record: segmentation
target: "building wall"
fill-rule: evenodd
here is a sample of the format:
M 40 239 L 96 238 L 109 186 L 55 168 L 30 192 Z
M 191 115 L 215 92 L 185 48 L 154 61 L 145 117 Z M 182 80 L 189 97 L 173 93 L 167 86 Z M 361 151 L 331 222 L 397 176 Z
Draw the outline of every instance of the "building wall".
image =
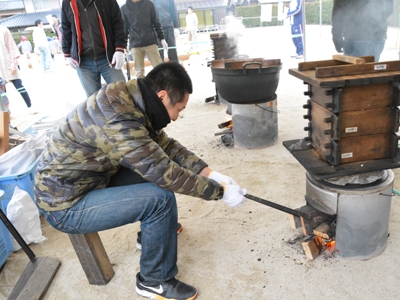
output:
M 46 10 L 53 9 L 57 9 L 61 8 L 61 4 L 60 0 L 23 0 L 25 7 L 26 14 L 27 13 L 31 13 Z

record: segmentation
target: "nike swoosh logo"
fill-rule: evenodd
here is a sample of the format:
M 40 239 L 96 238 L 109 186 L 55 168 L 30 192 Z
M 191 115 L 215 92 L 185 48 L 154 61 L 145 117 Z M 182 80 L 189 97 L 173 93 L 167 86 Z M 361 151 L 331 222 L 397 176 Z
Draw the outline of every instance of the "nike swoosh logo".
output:
M 163 293 L 163 289 L 161 285 L 159 285 L 159 288 L 150 287 L 146 286 L 141 283 L 140 284 L 140 285 L 147 289 L 149 289 L 155 292 L 160 294 Z

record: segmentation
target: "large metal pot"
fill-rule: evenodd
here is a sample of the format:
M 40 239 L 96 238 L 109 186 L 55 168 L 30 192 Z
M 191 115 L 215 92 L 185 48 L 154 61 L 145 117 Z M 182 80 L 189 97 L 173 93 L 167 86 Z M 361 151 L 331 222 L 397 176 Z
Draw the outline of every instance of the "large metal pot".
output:
M 279 76 L 282 65 L 280 60 L 266 60 L 258 58 L 256 59 L 234 60 L 227 60 L 213 61 L 211 66 L 214 81 L 217 89 L 221 96 L 229 102 L 236 104 L 247 104 L 264 102 L 274 100 L 276 97 L 275 93 L 279 82 Z

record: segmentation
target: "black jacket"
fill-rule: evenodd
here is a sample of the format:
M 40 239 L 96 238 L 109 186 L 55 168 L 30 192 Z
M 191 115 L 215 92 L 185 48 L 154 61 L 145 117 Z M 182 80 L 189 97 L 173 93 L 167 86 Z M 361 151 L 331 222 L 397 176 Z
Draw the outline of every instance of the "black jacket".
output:
M 393 0 L 334 0 L 332 12 L 332 37 L 337 49 L 343 47 L 343 38 L 348 41 L 361 41 L 370 40 L 380 42 L 386 41 L 387 35 L 387 20 L 393 12 Z
M 124 23 L 122 19 L 120 9 L 116 1 L 116 0 L 93 0 L 100 22 L 101 20 L 100 29 L 104 34 L 103 37 L 103 42 L 105 46 L 109 63 L 111 63 L 114 53 L 117 51 L 123 52 L 126 47 L 126 39 L 124 31 Z M 65 57 L 71 57 L 79 63 L 82 50 L 82 38 L 80 28 L 80 23 L 77 2 L 79 0 L 64 0 L 62 3 L 62 49 Z
M 151 0 L 154 4 L 157 10 L 159 16 L 160 22 L 163 28 L 172 26 L 175 28 L 179 28 L 179 16 L 174 0 Z
M 129 37 L 129 44 L 130 48 L 146 47 L 157 43 L 157 36 L 160 40 L 164 39 L 164 35 L 161 24 L 159 20 L 158 14 L 154 5 L 150 0 L 141 0 L 138 2 L 132 2 L 131 0 L 127 0 L 126 4 L 121 7 L 122 16 L 125 26 L 126 37 Z

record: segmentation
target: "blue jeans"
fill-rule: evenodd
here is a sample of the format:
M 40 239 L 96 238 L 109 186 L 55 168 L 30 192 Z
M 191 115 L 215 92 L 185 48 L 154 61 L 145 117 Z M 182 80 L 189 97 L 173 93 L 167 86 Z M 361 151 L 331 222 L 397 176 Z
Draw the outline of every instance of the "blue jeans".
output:
M 51 65 L 51 58 L 50 51 L 48 47 L 38 47 L 38 49 L 41 54 L 41 60 L 43 69 L 46 70 L 50 69 Z
M 344 50 L 344 55 L 355 56 L 357 57 L 362 56 L 368 56 L 373 55 L 375 58 L 375 62 L 378 62 L 381 54 L 384 48 L 385 42 L 386 41 L 376 42 L 378 41 L 374 41 L 370 40 L 372 41 L 345 41 Z
M 83 198 L 70 208 L 65 210 L 52 212 L 40 210 L 51 226 L 61 231 L 71 234 L 83 234 L 105 230 L 140 221 L 141 225 L 141 235 L 142 253 L 140 259 L 140 273 L 145 280 L 157 282 L 168 280 L 176 276 L 178 269 L 176 264 L 177 260 L 177 229 L 178 212 L 175 194 L 149 182 L 135 184 L 111 187 L 91 191 Z M 132 239 L 137 236 L 132 234 Z
M 77 70 L 78 75 L 82 86 L 86 93 L 87 98 L 96 92 L 101 89 L 101 75 L 108 84 L 121 80 L 126 81 L 122 70 L 117 70 L 109 64 L 107 57 L 100 59 L 96 60 L 85 58 L 81 58 L 80 64 Z

